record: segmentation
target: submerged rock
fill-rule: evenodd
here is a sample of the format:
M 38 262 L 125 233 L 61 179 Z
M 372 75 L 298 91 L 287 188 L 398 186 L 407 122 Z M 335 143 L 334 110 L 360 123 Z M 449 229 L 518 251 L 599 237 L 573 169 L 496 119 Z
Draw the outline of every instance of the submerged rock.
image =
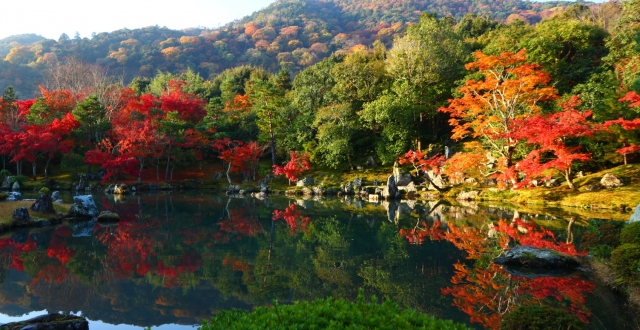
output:
M 113 213 L 109 211 L 103 211 L 98 215 L 97 220 L 100 223 L 115 223 L 120 221 L 120 217 L 117 213 Z
M 517 246 L 509 250 L 505 251 L 497 258 L 493 259 L 493 263 L 504 265 L 513 265 L 534 268 L 576 268 L 580 266 L 580 264 L 575 258 L 558 252 L 554 250 L 546 249 L 541 249 L 530 246 Z

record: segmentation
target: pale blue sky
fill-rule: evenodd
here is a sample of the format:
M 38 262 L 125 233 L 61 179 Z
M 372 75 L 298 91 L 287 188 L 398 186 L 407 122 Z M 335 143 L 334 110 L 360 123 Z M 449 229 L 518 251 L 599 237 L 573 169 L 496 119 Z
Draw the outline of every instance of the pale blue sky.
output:
M 33 33 L 57 40 L 61 34 L 65 33 L 72 39 L 77 31 L 81 37 L 91 37 L 92 32 L 109 32 L 124 28 L 132 29 L 156 25 L 176 29 L 181 29 L 199 26 L 213 28 L 240 18 L 266 7 L 275 0 L 148 0 L 115 0 L 103 1 L 81 0 L 14 0 L 2 2 L 2 19 L 0 19 L 0 39 L 17 34 Z

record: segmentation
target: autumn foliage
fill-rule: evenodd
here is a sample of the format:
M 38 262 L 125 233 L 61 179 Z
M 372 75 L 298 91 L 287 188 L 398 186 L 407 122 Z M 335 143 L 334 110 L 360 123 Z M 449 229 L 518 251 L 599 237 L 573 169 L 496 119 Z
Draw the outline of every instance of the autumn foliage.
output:
M 296 151 L 290 151 L 290 160 L 283 166 L 277 165 L 273 165 L 273 173 L 276 175 L 284 175 L 289 181 L 289 182 L 297 180 L 297 176 L 298 176 L 304 172 L 310 170 L 311 168 L 309 160 L 309 153 L 301 154 Z

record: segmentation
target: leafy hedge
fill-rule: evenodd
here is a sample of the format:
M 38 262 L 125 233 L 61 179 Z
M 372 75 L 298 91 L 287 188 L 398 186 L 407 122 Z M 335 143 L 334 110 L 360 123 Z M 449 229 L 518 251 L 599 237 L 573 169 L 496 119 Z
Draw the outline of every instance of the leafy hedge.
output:
M 469 329 L 464 325 L 448 320 L 442 320 L 411 310 L 401 310 L 398 305 L 388 300 L 381 304 L 377 303 L 374 296 L 368 302 L 361 289 L 356 302 L 349 302 L 343 299 L 320 299 L 309 302 L 297 302 L 292 305 L 279 305 L 276 301 L 272 307 L 258 307 L 252 312 L 236 310 L 221 311 L 209 321 L 203 321 L 202 330 L 225 329 L 435 329 Z
M 532 306 L 519 306 L 513 311 L 505 316 L 502 320 L 500 330 L 547 330 L 568 329 L 575 330 L 586 329 L 586 324 L 575 316 L 563 310 L 547 306 Z

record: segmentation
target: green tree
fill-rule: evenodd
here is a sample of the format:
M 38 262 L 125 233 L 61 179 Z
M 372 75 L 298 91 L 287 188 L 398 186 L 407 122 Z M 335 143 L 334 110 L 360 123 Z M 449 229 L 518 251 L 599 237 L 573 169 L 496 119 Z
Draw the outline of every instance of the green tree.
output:
M 364 110 L 360 112 L 363 120 L 381 133 L 382 137 L 376 148 L 383 163 L 393 162 L 400 153 L 410 148 L 411 144 L 421 150 L 423 141 L 430 132 L 430 139 L 438 139 L 438 127 L 444 126 L 437 114 L 438 107 L 444 104 L 449 97 L 455 81 L 464 75 L 464 64 L 469 57 L 469 52 L 461 37 L 455 33 L 449 20 L 436 18 L 435 15 L 423 14 L 418 24 L 409 28 L 405 36 L 395 39 L 393 48 L 388 51 L 385 63 L 387 72 L 393 79 L 392 86 L 377 99 L 364 105 Z
M 286 107 L 288 102 L 284 94 L 284 90 L 278 87 L 273 79 L 265 80 L 258 78 L 250 80 L 250 90 L 249 97 L 253 105 L 252 108 L 255 112 L 257 116 L 257 124 L 261 133 L 261 139 L 268 141 L 271 154 L 272 165 L 276 165 L 276 142 L 283 132 L 283 128 L 286 123 L 283 113 L 284 108 Z
M 85 141 L 86 148 L 91 149 L 97 143 L 103 139 L 106 131 L 110 130 L 110 123 L 106 118 L 106 108 L 100 103 L 95 95 L 90 95 L 80 102 L 72 112 L 73 116 L 80 122 L 79 128 L 75 130 L 75 134 Z M 91 163 L 88 166 L 88 173 L 91 174 Z

